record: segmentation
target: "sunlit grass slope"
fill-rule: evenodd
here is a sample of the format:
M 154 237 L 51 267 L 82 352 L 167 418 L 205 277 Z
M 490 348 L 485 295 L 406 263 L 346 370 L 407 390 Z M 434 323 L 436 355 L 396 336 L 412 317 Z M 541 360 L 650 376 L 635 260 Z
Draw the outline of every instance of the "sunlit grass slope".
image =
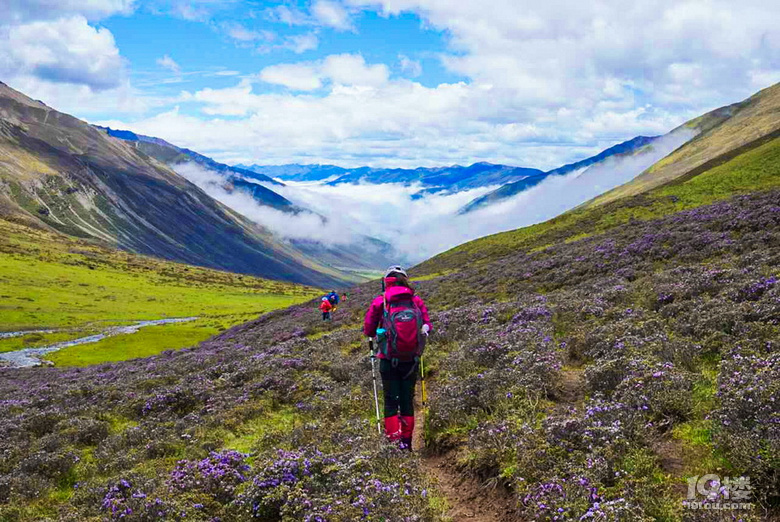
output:
M 50 344 L 100 331 L 108 326 L 146 320 L 180 317 L 200 317 L 197 322 L 145 328 L 136 334 L 115 337 L 97 344 L 70 348 L 52 357 L 56 362 L 81 364 L 147 355 L 167 349 L 192 345 L 226 328 L 268 311 L 309 299 L 319 292 L 311 288 L 180 264 L 106 248 L 0 220 L 0 331 L 63 329 L 67 331 L 37 334 L 0 340 L 0 352 Z

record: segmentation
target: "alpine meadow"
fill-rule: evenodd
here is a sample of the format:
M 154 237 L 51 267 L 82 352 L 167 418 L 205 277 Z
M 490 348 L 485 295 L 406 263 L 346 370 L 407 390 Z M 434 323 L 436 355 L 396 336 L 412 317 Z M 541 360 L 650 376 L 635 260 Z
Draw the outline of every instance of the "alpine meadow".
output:
M 428 522 L 493 521 L 760 522 L 780 519 L 780 26 L 780 7 L 770 2 L 711 0 L 542 4 L 511 0 L 98 0 L 70 2 L 0 0 L 0 300 L 0 522 L 185 521 Z

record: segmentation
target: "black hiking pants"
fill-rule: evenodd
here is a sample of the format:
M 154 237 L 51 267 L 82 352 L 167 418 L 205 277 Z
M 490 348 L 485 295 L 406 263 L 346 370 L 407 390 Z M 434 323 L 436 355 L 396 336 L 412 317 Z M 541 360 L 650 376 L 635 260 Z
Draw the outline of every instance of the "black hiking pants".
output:
M 383 384 L 384 400 L 384 417 L 390 417 L 396 415 L 400 412 L 400 416 L 414 416 L 414 399 L 416 382 L 419 369 L 416 362 L 398 362 L 397 366 L 393 367 L 392 361 L 385 359 L 380 359 L 380 372 Z

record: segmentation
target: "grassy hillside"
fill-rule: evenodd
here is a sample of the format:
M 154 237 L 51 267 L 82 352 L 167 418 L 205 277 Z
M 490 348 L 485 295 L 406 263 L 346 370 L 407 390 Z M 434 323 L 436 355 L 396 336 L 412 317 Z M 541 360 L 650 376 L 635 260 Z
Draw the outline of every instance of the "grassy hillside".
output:
M 593 200 L 589 205 L 600 205 L 625 197 L 639 194 L 674 180 L 718 157 L 726 154 L 776 131 L 780 130 L 780 83 L 759 92 L 742 102 L 718 109 L 686 123 L 685 126 L 700 133 L 692 140 L 653 166 L 630 182 L 619 187 Z
M 320 321 L 313 301 L 270 313 L 193 348 L 136 360 L 77 369 L 0 370 L 0 452 L 0 518 L 7 520 L 212 520 L 297 520 L 319 516 L 326 520 L 393 519 L 445 520 L 447 506 L 427 470 L 429 456 L 442 455 L 451 472 L 478 480 L 507 495 L 511 512 L 505 520 L 552 520 L 557 517 L 639 521 L 691 519 L 683 507 L 687 477 L 708 474 L 751 477 L 753 511 L 735 513 L 744 521 L 767 519 L 778 511 L 778 403 L 780 364 L 776 349 L 780 316 L 777 270 L 780 259 L 780 190 L 775 189 L 645 221 L 635 220 L 601 234 L 530 253 L 521 252 L 421 281 L 417 287 L 432 311 L 435 333 L 427 350 L 429 405 L 422 428 L 427 450 L 413 457 L 383 443 L 374 426 L 370 371 L 358 327 L 367 303 L 378 291 L 376 284 L 357 287 L 329 324 Z
M 250 319 L 264 312 L 311 298 L 317 291 L 306 287 L 174 263 L 96 246 L 90 243 L 0 220 L 0 331 L 45 330 L 56 329 L 57 333 L 29 335 L 0 340 L 0 352 L 47 345 L 100 332 L 113 325 L 176 317 L 199 317 L 198 322 L 151 327 L 136 334 L 119 336 L 99 343 L 65 349 L 50 357 L 59 364 L 81 364 L 130 358 L 195 344 L 228 327 Z M 89 352 L 89 358 L 83 359 L 81 354 Z

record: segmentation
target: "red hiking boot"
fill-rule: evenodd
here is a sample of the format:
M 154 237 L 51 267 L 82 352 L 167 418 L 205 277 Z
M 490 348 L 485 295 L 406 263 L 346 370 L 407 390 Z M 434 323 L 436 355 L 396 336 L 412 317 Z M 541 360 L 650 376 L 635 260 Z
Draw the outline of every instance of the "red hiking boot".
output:
M 385 433 L 389 440 L 392 442 L 398 441 L 401 436 L 401 430 L 399 418 L 396 414 L 392 416 L 384 418 L 384 423 Z

